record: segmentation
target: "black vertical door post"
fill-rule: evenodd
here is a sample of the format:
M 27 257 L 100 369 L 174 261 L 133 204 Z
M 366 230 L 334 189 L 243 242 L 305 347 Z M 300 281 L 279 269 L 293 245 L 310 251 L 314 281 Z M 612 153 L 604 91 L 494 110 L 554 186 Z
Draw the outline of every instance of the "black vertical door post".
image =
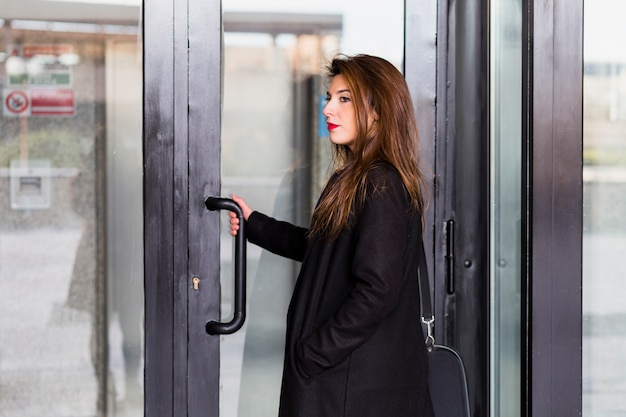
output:
M 195 276 L 200 279 L 198 291 L 189 281 L 186 288 L 189 295 L 189 313 L 188 400 L 190 417 L 219 417 L 219 335 L 207 335 L 206 323 L 211 320 L 219 320 L 220 306 L 220 212 L 207 211 L 205 199 L 210 196 L 219 196 L 221 192 L 220 163 L 222 76 L 222 13 L 220 1 L 189 0 L 189 32 L 188 41 L 189 59 L 188 63 L 189 93 L 188 109 L 189 113 L 189 142 L 187 158 L 188 164 L 183 167 L 189 172 L 189 269 L 187 277 L 191 281 Z
M 144 198 L 144 284 L 145 306 L 145 362 L 144 364 L 145 416 L 173 416 L 175 405 L 172 383 L 175 379 L 175 368 L 182 366 L 181 356 L 178 352 L 182 338 L 178 330 L 181 326 L 174 295 L 175 255 L 173 248 L 177 243 L 174 239 L 175 194 L 174 173 L 175 120 L 174 109 L 175 86 L 174 79 L 175 62 L 173 33 L 175 26 L 173 0 L 155 0 L 150 2 L 150 7 L 142 7 L 143 13 L 144 117 L 143 122 Z M 181 325 L 186 329 L 186 322 Z
M 444 225 L 443 242 L 445 258 L 442 262 L 445 273 L 444 289 L 445 333 L 447 343 L 457 347 L 466 364 L 470 394 L 471 411 L 473 416 L 484 416 L 489 414 L 490 404 L 490 253 L 490 194 L 489 68 L 489 1 L 469 2 L 459 1 L 450 3 L 454 9 L 448 11 L 455 23 L 453 30 L 454 38 L 452 52 L 455 66 L 449 77 L 454 86 L 452 111 L 453 135 L 448 134 L 447 139 L 454 142 L 449 169 L 453 169 L 448 182 L 453 194 L 450 198 L 450 210 L 443 219 Z
M 549 2 L 530 0 L 525 3 L 528 14 L 528 75 L 525 82 L 528 89 L 527 147 L 526 152 L 530 158 L 528 197 L 530 214 L 527 226 L 528 236 L 528 294 L 526 312 L 529 332 L 525 334 L 526 352 L 524 367 L 527 371 L 525 415 L 536 417 L 582 416 L 582 138 L 583 62 L 583 0 L 555 0 Z
M 208 335 L 205 330 L 206 321 L 219 319 L 219 213 L 209 212 L 203 204 L 207 196 L 220 194 L 221 44 L 221 2 L 197 0 L 153 0 L 143 6 L 144 78 L 144 251 L 145 275 L 145 415 L 149 417 L 184 416 L 217 417 L 219 412 L 219 337 Z

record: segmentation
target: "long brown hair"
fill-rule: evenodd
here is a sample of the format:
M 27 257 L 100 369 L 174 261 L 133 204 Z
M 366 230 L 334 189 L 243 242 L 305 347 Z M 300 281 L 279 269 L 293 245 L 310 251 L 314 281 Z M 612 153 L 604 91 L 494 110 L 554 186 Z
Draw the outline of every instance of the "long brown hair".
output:
M 423 215 L 426 186 L 426 182 L 419 165 L 419 142 L 417 124 L 409 91 L 405 79 L 395 66 L 381 58 L 368 55 L 357 55 L 353 56 L 339 55 L 333 59 L 326 69 L 328 79 L 341 73 L 350 91 L 355 110 L 357 123 L 357 134 L 351 148 L 345 145 L 333 145 L 333 154 L 336 171 L 329 181 L 313 214 L 311 235 L 323 236 L 329 239 L 335 239 L 348 224 L 350 217 L 354 212 L 356 201 L 364 201 L 366 189 L 365 184 L 369 171 L 379 163 L 385 162 L 396 168 L 410 197 L 411 209 Z M 369 114 L 374 114 L 375 121 L 368 124 Z

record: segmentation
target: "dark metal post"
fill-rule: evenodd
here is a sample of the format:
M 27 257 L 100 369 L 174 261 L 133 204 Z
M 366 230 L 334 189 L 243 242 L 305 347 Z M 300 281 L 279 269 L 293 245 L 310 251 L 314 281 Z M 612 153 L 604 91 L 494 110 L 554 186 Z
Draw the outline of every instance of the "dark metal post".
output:
M 528 152 L 531 158 L 530 187 L 530 252 L 529 256 L 530 288 L 528 304 L 529 336 L 528 342 L 529 398 L 526 415 L 537 417 L 580 416 L 582 412 L 582 157 L 582 149 L 583 5 L 583 0 L 555 0 L 550 2 L 532 1 L 529 5 L 530 26 L 529 47 L 531 64 L 529 81 L 530 103 Z

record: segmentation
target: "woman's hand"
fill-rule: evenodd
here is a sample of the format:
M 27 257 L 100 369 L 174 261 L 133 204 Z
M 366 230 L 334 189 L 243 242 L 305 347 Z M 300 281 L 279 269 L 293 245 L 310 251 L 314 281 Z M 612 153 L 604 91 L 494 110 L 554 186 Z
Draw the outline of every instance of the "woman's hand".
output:
M 241 208 L 244 220 L 247 221 L 250 215 L 253 211 L 251 207 L 246 203 L 244 199 L 234 194 L 232 196 L 232 200 L 236 202 L 239 206 Z M 239 218 L 235 212 L 229 211 L 231 231 L 230 232 L 231 236 L 236 236 L 239 229 Z

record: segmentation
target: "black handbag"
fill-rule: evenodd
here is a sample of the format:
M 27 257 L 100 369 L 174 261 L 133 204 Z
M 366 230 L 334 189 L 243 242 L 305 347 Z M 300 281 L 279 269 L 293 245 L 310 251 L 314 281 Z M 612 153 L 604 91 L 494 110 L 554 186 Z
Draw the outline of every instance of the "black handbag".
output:
M 419 265 L 418 277 L 422 310 L 422 322 L 427 326 L 427 336 L 425 342 L 428 353 L 429 376 L 428 384 L 435 417 L 470 417 L 469 396 L 465 368 L 461 357 L 453 348 L 435 343 L 433 332 L 434 318 L 432 308 L 430 288 L 424 248 L 422 242 L 421 249 L 421 261 Z

